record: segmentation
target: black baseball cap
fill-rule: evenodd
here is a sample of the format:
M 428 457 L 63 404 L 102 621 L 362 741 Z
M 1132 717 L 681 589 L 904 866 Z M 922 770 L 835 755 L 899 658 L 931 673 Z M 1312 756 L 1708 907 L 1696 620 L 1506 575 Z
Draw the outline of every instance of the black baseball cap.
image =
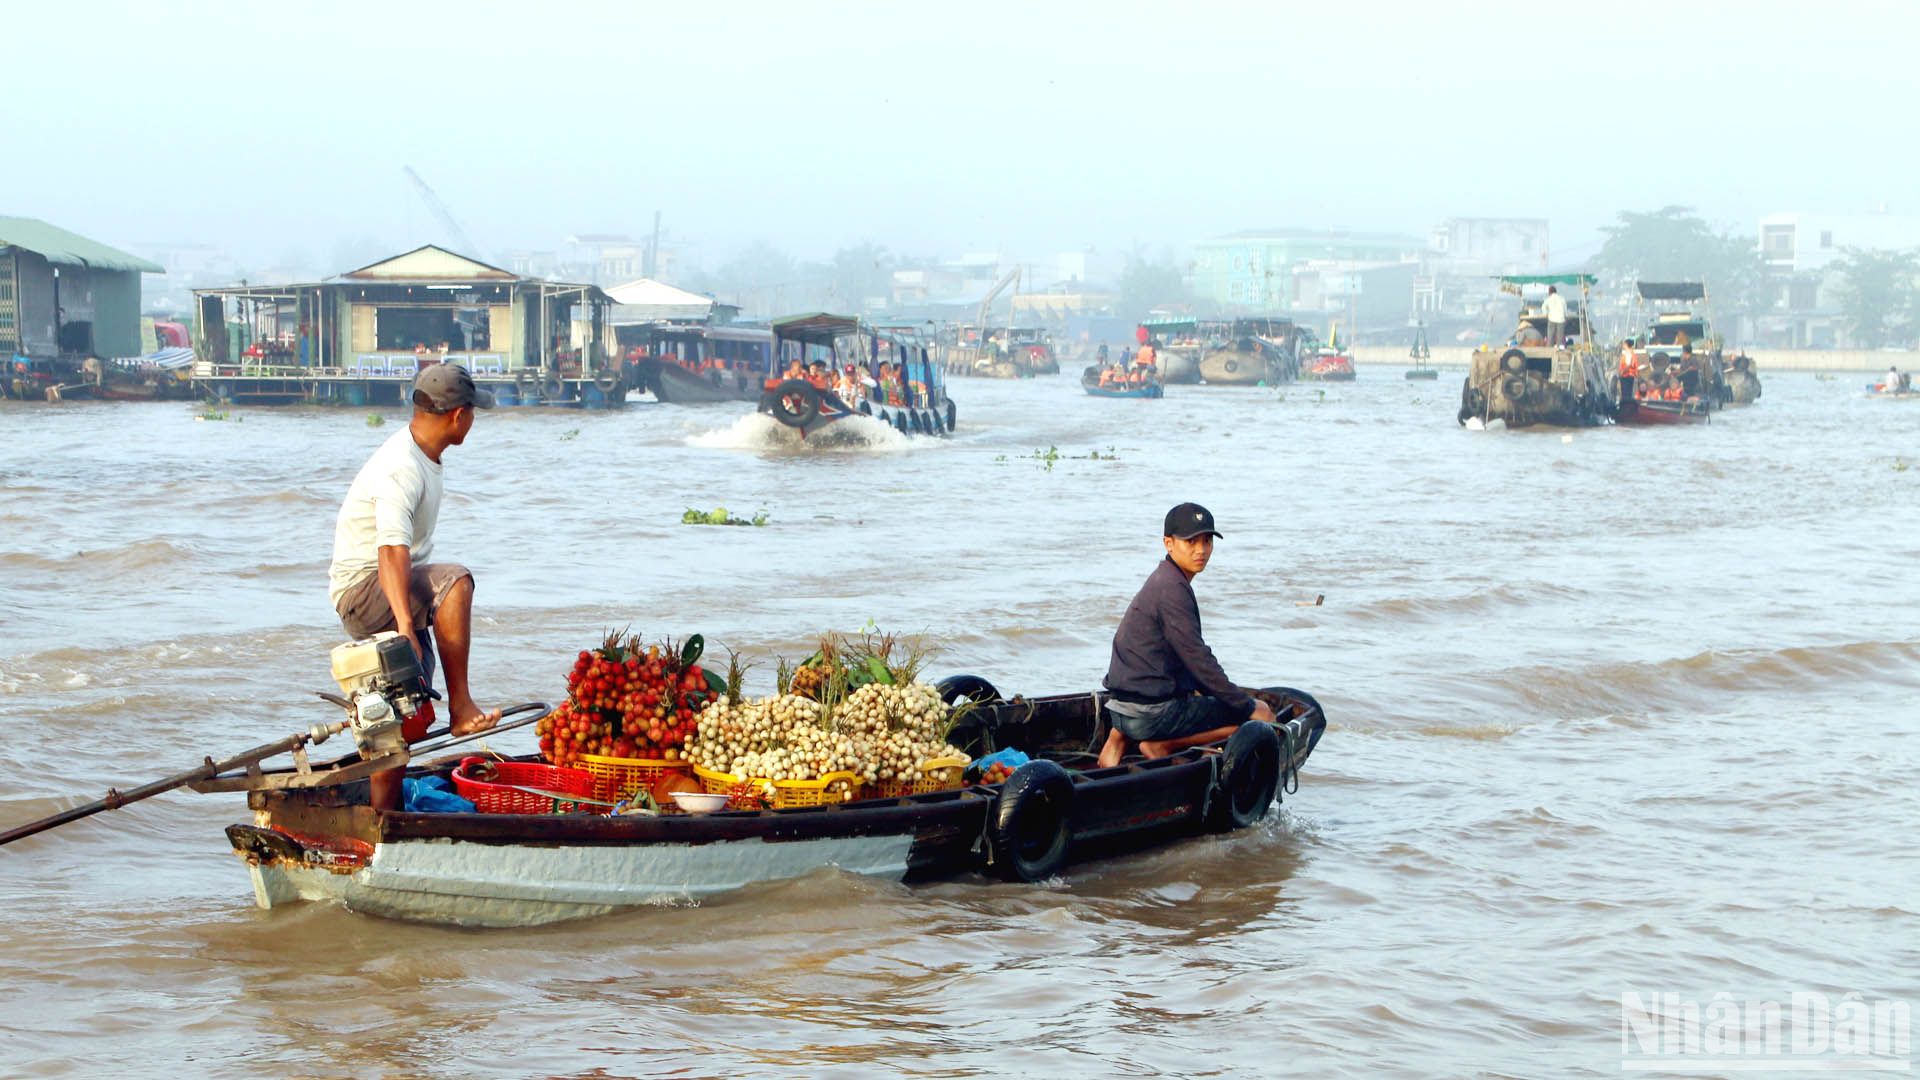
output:
M 1178 505 L 1169 510 L 1165 518 L 1163 535 L 1183 539 L 1190 539 L 1206 533 L 1220 539 L 1223 535 L 1216 529 L 1213 515 L 1206 508 L 1195 503 L 1187 502 Z
M 424 368 L 415 379 L 414 392 L 425 394 L 436 411 L 444 413 L 469 405 L 484 409 L 493 408 L 496 400 L 491 392 L 477 388 L 469 372 L 461 365 L 441 363 Z

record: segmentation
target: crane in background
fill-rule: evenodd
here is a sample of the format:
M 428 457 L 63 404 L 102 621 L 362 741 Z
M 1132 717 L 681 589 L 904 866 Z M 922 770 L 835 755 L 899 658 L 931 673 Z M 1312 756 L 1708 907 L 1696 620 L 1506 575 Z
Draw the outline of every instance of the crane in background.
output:
M 407 165 L 402 168 L 423 202 L 450 236 L 453 241 L 460 245 L 460 253 L 474 259 L 486 261 L 486 255 L 466 232 L 434 190 L 411 166 Z

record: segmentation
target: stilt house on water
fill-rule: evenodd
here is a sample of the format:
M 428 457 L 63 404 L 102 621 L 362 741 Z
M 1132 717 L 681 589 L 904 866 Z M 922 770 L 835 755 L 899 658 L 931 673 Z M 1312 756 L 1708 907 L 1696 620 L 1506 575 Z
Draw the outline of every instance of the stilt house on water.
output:
M 81 381 L 81 369 L 88 359 L 133 358 L 141 353 L 141 273 L 164 274 L 161 266 L 35 219 L 0 216 L 0 361 L 6 365 L 0 388 L 6 395 L 42 399 L 48 388 Z
M 318 283 L 197 289 L 195 383 L 205 397 L 240 403 L 332 403 L 350 405 L 397 405 L 407 401 L 419 368 L 439 361 L 462 364 L 505 405 L 620 407 L 627 390 L 606 317 L 612 300 L 597 286 L 529 278 L 429 245 Z

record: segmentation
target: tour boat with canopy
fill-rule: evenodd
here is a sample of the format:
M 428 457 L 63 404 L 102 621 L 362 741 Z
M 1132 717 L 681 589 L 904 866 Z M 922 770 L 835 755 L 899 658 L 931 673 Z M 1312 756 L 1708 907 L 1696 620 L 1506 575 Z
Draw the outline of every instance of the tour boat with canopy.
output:
M 955 405 L 946 393 L 943 375 L 924 336 L 898 329 L 883 331 L 857 317 L 815 313 L 776 320 L 772 325 L 773 344 L 759 400 L 759 411 L 807 436 L 854 415 L 872 416 L 903 434 L 945 435 L 953 431 L 957 418 Z M 817 362 L 827 370 L 823 386 L 810 379 L 805 373 Z M 796 363 L 802 374 L 792 373 Z

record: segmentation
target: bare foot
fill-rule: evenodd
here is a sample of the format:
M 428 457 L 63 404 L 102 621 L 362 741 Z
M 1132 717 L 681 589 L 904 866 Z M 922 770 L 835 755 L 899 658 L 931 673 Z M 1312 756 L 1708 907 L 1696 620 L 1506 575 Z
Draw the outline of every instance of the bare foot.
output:
M 1127 741 L 1126 737 L 1118 728 L 1111 730 L 1096 760 L 1096 768 L 1106 768 L 1119 765 L 1124 756 Z
M 469 698 L 462 702 L 450 703 L 449 710 L 451 718 L 450 733 L 455 736 L 463 736 L 487 730 L 495 726 L 501 718 L 502 714 L 501 710 L 482 710 Z

